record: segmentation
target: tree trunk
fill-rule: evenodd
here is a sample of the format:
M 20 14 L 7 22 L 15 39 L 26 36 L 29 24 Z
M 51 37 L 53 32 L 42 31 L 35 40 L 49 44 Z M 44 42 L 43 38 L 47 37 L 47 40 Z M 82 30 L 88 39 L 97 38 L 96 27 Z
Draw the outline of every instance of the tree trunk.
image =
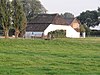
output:
M 5 38 L 8 38 L 10 36 L 8 34 L 9 32 L 6 28 L 4 31 Z
M 25 31 L 21 31 L 19 35 L 19 37 L 23 37 L 25 33 Z
M 18 38 L 20 32 L 19 31 L 17 27 L 15 30 L 15 38 Z

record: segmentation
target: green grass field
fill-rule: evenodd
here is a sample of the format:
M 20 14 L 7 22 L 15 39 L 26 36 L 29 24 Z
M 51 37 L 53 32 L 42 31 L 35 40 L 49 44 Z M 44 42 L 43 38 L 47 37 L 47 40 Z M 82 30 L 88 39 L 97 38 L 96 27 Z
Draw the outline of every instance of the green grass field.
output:
M 0 39 L 0 75 L 100 75 L 100 38 L 95 38 L 75 39 L 71 39 L 65 38 L 67 39 L 63 39 L 45 40 L 41 40 L 23 39 Z

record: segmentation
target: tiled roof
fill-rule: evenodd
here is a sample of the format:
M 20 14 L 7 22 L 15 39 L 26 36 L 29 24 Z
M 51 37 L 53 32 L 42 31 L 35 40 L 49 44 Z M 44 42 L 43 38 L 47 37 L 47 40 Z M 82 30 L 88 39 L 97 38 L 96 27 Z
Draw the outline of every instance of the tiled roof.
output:
M 30 23 L 52 23 L 57 14 L 38 14 L 35 18 L 30 20 Z
M 38 32 L 42 32 L 51 24 L 37 24 L 33 23 L 35 24 L 31 23 L 28 23 L 26 30 L 27 31 L 31 31 Z
M 73 21 L 75 18 L 66 18 L 67 24 L 70 25 Z
M 57 24 L 57 25 L 60 24 L 60 25 L 67 25 L 66 20 L 64 19 L 60 16 L 58 14 L 39 14 L 34 19 L 32 19 L 28 23 L 27 25 L 26 31 L 38 31 L 38 32 L 43 32 L 50 24 Z M 59 23 L 57 24 L 57 23 Z

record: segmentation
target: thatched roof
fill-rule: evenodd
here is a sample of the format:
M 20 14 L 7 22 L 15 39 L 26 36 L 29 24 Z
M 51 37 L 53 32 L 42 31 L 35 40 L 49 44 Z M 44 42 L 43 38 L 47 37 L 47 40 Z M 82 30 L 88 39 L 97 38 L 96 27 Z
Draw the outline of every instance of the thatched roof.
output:
M 26 31 L 36 31 L 40 32 L 45 30 L 50 24 L 63 25 L 67 25 L 67 24 L 66 20 L 61 17 L 60 15 L 56 14 L 38 14 L 35 18 L 30 20 L 27 25 Z
M 73 21 L 75 18 L 66 18 L 67 24 L 70 25 Z
M 38 14 L 35 18 L 30 20 L 29 23 L 42 23 L 40 24 L 45 23 L 43 24 L 47 23 L 51 24 L 52 23 L 54 19 L 58 14 Z
M 33 31 L 38 32 L 42 32 L 51 24 L 38 24 L 28 23 L 28 27 L 27 25 L 26 31 Z

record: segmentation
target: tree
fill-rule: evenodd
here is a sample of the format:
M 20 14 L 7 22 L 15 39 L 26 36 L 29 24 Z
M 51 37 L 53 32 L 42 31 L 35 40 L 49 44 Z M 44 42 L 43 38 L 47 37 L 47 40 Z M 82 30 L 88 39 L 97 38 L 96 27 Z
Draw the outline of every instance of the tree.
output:
M 26 16 L 28 16 L 31 11 L 31 7 L 29 3 L 29 0 L 20 0 L 20 1 L 22 5 Z
M 100 8 L 99 6 L 97 10 L 98 11 L 98 15 L 100 18 Z
M 24 35 L 26 30 L 27 22 L 26 16 L 24 12 L 22 12 L 23 19 L 22 20 L 20 30 L 20 37 L 24 37 L 22 36 Z
M 100 24 L 100 8 L 99 6 L 97 10 L 98 14 L 98 18 Z
M 69 18 L 74 18 L 74 15 L 72 13 L 66 12 L 63 14 L 60 15 L 66 19 Z
M 86 31 L 85 28 L 85 26 L 84 25 L 80 25 L 80 32 L 82 33 Z
M 25 13 L 27 17 L 27 21 L 28 20 L 33 17 L 34 17 L 34 14 L 43 13 L 45 13 L 47 11 L 44 7 L 39 0 L 20 0 L 21 4 L 22 3 L 24 10 Z
M 90 32 L 91 32 L 90 28 L 86 25 L 83 25 L 85 29 L 86 35 L 86 36 L 90 36 Z
M 66 36 L 66 30 L 54 30 L 56 31 L 52 31 L 48 33 L 48 38 L 52 39 L 53 38 L 65 38 Z
M 87 10 L 89 11 L 83 12 L 77 17 L 80 21 L 81 23 L 87 25 L 87 27 L 93 26 L 91 27 L 93 27 L 99 24 L 98 15 L 97 11 L 91 11 Z
M 26 23 L 27 19 L 26 21 L 26 16 L 25 15 L 22 7 L 19 1 L 20 0 L 14 0 L 12 1 L 13 9 L 13 17 L 12 15 L 13 21 L 13 26 L 15 30 L 15 38 L 18 38 L 19 34 L 24 30 L 25 30 L 27 22 Z
M 9 1 L 10 0 L 0 0 L 0 21 L 4 32 L 5 38 L 8 38 L 9 37 L 8 33 L 9 35 L 9 29 L 11 25 L 11 5 Z

